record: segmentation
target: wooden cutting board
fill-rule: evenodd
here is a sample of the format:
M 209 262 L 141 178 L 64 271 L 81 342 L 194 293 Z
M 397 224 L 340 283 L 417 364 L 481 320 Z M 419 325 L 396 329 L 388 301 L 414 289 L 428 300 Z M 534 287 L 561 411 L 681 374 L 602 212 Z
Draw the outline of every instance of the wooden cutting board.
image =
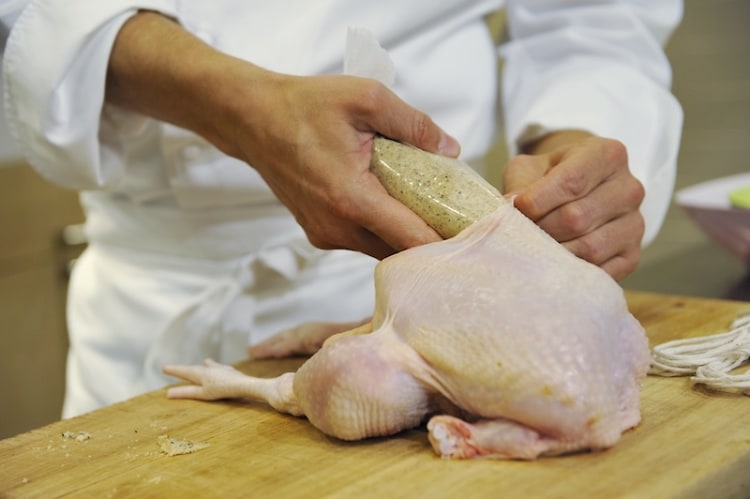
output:
M 173 497 L 180 495 L 196 497 L 566 497 L 699 498 L 750 497 L 750 397 L 715 393 L 692 387 L 686 378 L 647 378 L 642 395 L 643 423 L 608 451 L 540 459 L 532 462 L 486 460 L 464 461 L 441 460 L 432 453 L 424 429 L 408 431 L 394 437 L 347 443 L 324 436 L 304 419 L 278 414 L 263 405 L 234 402 L 167 401 L 163 389 L 69 420 L 0 441 L 0 496 Z M 699 299 L 628 292 L 631 309 L 644 325 L 653 344 L 680 337 L 710 334 L 725 329 L 739 311 L 750 311 L 750 303 Z M 208 447 L 189 454 L 170 456 L 162 453 L 157 442 L 161 434 L 187 441 L 208 443 Z M 240 368 L 247 373 L 268 376 L 295 369 L 303 360 L 245 363 Z

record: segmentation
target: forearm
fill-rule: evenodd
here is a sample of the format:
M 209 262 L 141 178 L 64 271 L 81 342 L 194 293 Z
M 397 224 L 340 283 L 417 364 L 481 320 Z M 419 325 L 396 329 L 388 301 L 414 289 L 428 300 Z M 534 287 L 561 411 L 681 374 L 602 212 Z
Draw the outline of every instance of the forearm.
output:
M 238 88 L 252 88 L 256 97 L 263 94 L 258 87 L 271 84 L 275 74 L 217 51 L 184 29 L 173 20 L 155 12 L 141 12 L 130 19 L 121 29 L 112 50 L 108 68 L 105 94 L 107 102 L 190 130 L 202 136 L 229 154 L 237 155 L 232 141 L 226 134 L 226 123 L 241 113 L 239 105 L 249 106 L 249 101 L 238 97 Z M 258 116 L 258 109 L 248 109 L 247 115 Z

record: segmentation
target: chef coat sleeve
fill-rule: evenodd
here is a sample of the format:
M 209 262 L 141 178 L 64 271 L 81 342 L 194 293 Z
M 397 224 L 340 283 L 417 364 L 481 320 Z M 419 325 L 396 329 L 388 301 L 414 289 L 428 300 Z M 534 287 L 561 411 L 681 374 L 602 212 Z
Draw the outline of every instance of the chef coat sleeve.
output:
M 28 3 L 28 0 L 0 0 L 0 53 L 4 52 L 4 48 L 11 28 L 27 3 Z
M 9 129 L 29 163 L 45 178 L 66 187 L 83 190 L 111 186 L 124 176 L 124 165 L 111 122 L 107 133 L 107 120 L 117 122 L 117 133 L 134 133 L 147 120 L 143 116 L 111 109 L 112 113 L 105 113 L 104 97 L 107 67 L 112 46 L 119 30 L 126 20 L 140 9 L 159 11 L 174 17 L 177 0 L 113 0 L 101 1 L 67 0 L 29 0 L 19 15 L 3 17 L 2 21 L 12 25 L 3 56 L 3 78 L 5 111 Z
M 499 48 L 505 62 L 503 77 L 503 101 L 509 150 L 514 154 L 525 144 L 553 130 L 580 129 L 602 136 L 618 139 L 627 147 L 631 171 L 644 185 L 647 194 L 640 208 L 647 224 L 643 245 L 652 241 L 663 222 L 673 191 L 682 122 L 682 108 L 670 91 L 672 74 L 663 46 L 682 18 L 683 6 L 680 0 L 608 0 L 569 2 L 558 0 L 509 0 L 507 6 L 509 40 Z

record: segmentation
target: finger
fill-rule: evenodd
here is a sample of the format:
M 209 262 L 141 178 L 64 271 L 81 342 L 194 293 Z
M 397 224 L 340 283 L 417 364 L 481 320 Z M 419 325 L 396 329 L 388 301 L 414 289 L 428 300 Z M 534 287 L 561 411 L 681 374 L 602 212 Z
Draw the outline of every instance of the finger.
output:
M 576 255 L 596 265 L 603 266 L 612 260 L 607 267 L 613 269 L 619 276 L 623 272 L 631 272 L 637 265 L 640 255 L 640 246 L 645 226 L 642 215 L 635 211 L 612 220 L 593 231 L 562 244 L 569 250 Z M 617 257 L 625 259 L 618 264 Z
M 357 245 L 354 249 L 377 259 L 378 260 L 382 260 L 396 253 L 398 250 L 389 244 L 383 239 L 377 235 L 362 227 L 357 227 L 354 237 L 355 243 Z
M 303 228 L 310 243 L 317 248 L 326 250 L 341 249 L 347 249 L 363 253 L 380 260 L 394 253 L 395 249 L 390 246 L 377 236 L 362 227 L 362 223 L 370 215 L 360 212 L 359 206 L 356 212 L 351 212 L 344 218 L 329 217 L 324 224 L 317 222 L 313 225 L 307 224 L 303 221 L 298 222 Z
M 640 248 L 639 246 L 630 251 L 616 255 L 602 264 L 601 263 L 601 268 L 611 275 L 614 279 L 619 281 L 635 271 L 640 260 Z
M 538 221 L 560 207 L 583 198 L 593 190 L 603 180 L 597 177 L 588 177 L 573 168 L 567 171 L 555 168 L 555 172 L 544 177 L 517 195 L 514 202 L 517 208 L 528 217 L 534 221 Z
M 361 252 L 380 260 L 402 250 L 428 243 L 442 240 L 439 234 L 408 208 L 390 196 L 378 182 L 369 193 L 366 189 L 359 195 L 357 212 L 352 214 L 353 225 L 342 221 L 336 226 L 336 233 L 308 233 L 308 238 L 313 245 L 322 249 L 331 249 L 346 248 Z
M 543 177 L 550 167 L 549 156 L 545 155 L 518 155 L 509 161 L 504 167 L 502 180 L 503 190 L 506 195 L 511 195 L 518 194 Z
M 620 232 L 621 228 L 612 228 L 612 224 L 607 224 L 603 228 L 576 240 L 562 244 L 576 255 L 600 267 L 616 280 L 624 278 L 636 269 L 640 260 L 641 249 L 640 242 L 642 236 L 635 236 L 626 239 L 621 236 L 623 244 L 615 246 L 605 242 L 610 236 L 605 232 L 610 232 L 616 234 Z
M 442 240 L 441 236 L 414 212 L 400 202 L 389 196 L 376 177 L 371 176 L 371 187 L 364 189 L 360 204 L 360 208 L 366 217 L 362 222 L 363 227 L 396 251 Z
M 333 237 L 317 238 L 308 233 L 308 238 L 315 247 L 322 249 L 347 249 L 360 252 L 377 259 L 381 260 L 395 253 L 395 249 L 389 245 L 379 237 L 358 225 L 350 225 L 348 231 L 344 231 L 347 224 L 341 222 L 338 227 L 341 235 L 346 234 L 345 238 L 341 236 L 337 235 Z
M 626 177 L 621 180 L 611 179 L 598 185 L 585 197 L 568 202 L 551 211 L 536 221 L 538 225 L 556 239 L 562 242 L 571 240 L 593 231 L 611 221 L 637 209 L 642 199 L 640 185 L 637 181 L 629 182 Z
M 555 205 L 560 206 L 569 202 L 584 198 L 601 185 L 616 179 L 620 180 L 628 178 L 628 158 L 627 151 L 622 143 L 609 139 L 591 139 L 579 143 L 571 147 L 559 147 L 548 154 L 551 167 L 548 173 L 519 197 L 518 202 L 528 211 L 527 215 L 536 220 L 555 209 Z M 625 192 L 634 192 L 632 183 L 619 185 Z M 635 177 L 629 176 L 636 183 Z M 528 201 L 530 206 L 524 206 Z
M 457 140 L 437 126 L 428 115 L 408 105 L 389 89 L 381 84 L 371 89 L 372 100 L 368 115 L 365 119 L 368 128 L 372 127 L 373 131 L 395 140 L 410 144 L 420 149 L 453 157 L 457 157 L 460 152 L 460 146 Z

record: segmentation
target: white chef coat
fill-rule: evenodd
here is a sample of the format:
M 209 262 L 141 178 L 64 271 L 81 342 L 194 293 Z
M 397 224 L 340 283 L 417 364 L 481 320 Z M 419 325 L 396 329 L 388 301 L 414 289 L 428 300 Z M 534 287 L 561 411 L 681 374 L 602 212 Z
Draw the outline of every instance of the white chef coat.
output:
M 647 194 L 642 209 L 647 222 L 646 241 L 654 237 L 666 212 L 673 184 L 682 117 L 680 106 L 669 92 L 671 72 L 661 47 L 681 17 L 682 5 L 678 0 L 621 1 L 503 0 L 385 0 L 374 2 L 285 0 L 273 2 L 242 0 L 116 0 L 93 2 L 78 0 L 6 0 L 0 7 L 3 23 L 12 27 L 2 62 L 8 125 L 31 165 L 48 180 L 81 191 L 89 246 L 74 269 L 69 292 L 68 318 L 71 341 L 65 415 L 77 414 L 165 384 L 160 368 L 166 362 L 194 363 L 209 355 L 228 363 L 245 357 L 244 347 L 282 329 L 307 320 L 356 320 L 368 317 L 373 307 L 372 258 L 346 251 L 321 251 L 311 247 L 293 218 L 251 167 L 224 155 L 196 134 L 104 104 L 104 85 L 109 52 L 120 26 L 140 8 L 163 12 L 218 49 L 278 72 L 302 75 L 341 73 L 347 27 L 361 27 L 372 31 L 394 61 L 397 75 L 392 89 L 407 102 L 424 111 L 461 142 L 464 160 L 482 158 L 501 124 L 511 151 L 551 129 L 575 128 L 618 139 L 627 144 L 632 172 L 645 184 Z M 482 17 L 505 5 L 510 39 L 499 48 L 505 61 L 501 99 L 497 99 L 497 52 Z

